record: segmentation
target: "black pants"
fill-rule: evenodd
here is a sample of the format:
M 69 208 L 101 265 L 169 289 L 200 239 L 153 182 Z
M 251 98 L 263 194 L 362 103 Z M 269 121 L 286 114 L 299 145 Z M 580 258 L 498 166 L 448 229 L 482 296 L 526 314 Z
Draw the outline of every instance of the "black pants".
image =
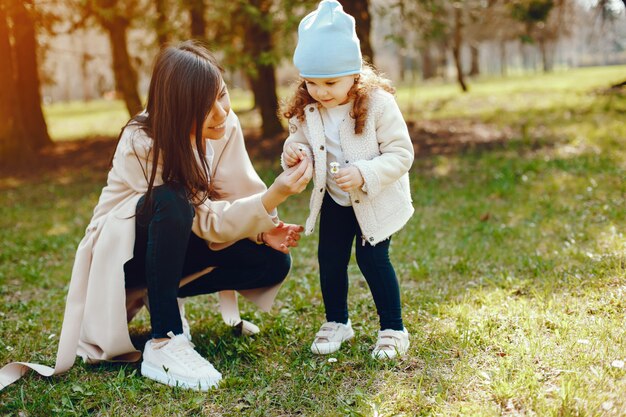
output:
M 211 251 L 205 241 L 191 232 L 194 210 L 183 191 L 169 186 L 163 185 L 154 188 L 150 206 L 143 210 L 145 201 L 143 196 L 137 204 L 136 233 L 133 258 L 125 264 L 126 287 L 147 286 L 153 338 L 164 338 L 170 330 L 175 334 L 182 334 L 182 325 L 176 298 L 212 293 L 223 290 L 237 290 L 269 287 L 283 281 L 288 273 L 291 265 L 291 257 L 264 245 L 259 245 L 247 239 L 243 239 L 220 251 Z M 179 289 L 180 279 L 210 266 L 216 266 L 214 270 Z
M 348 292 L 348 275 L 347 271 L 353 243 L 356 236 L 356 257 L 358 265 L 368 284 L 374 300 L 380 320 L 381 329 L 403 330 L 399 284 L 388 254 L 390 238 L 373 246 L 366 242 L 362 243 L 362 233 L 352 207 L 343 207 L 336 203 L 329 194 L 325 194 L 321 210 L 318 255 L 320 269 L 320 283 L 326 311 L 326 320 L 345 324 L 348 320 L 347 298 Z

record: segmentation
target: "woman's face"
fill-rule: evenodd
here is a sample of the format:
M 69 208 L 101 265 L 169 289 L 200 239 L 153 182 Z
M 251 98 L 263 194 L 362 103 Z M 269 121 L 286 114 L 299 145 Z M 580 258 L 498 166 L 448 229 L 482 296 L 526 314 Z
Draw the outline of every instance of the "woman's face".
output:
M 225 133 L 225 125 L 226 119 L 230 111 L 230 100 L 226 84 L 222 80 L 222 87 L 209 113 L 204 121 L 202 129 L 203 138 L 214 140 L 221 139 Z

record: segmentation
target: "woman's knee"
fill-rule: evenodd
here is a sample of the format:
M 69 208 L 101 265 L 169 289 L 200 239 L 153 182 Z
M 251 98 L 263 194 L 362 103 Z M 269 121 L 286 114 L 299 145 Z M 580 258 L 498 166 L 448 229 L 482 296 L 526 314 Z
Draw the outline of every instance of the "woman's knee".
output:
M 292 259 L 290 254 L 285 254 L 278 251 L 272 250 L 272 254 L 269 258 L 271 274 L 268 278 L 272 281 L 272 284 L 277 284 L 285 280 L 287 276 L 291 269 Z

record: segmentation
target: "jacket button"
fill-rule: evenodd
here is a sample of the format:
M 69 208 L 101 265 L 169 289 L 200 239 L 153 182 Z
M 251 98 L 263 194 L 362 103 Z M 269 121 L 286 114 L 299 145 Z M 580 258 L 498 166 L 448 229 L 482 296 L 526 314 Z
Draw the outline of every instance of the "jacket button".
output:
M 311 106 L 309 109 L 310 112 L 313 112 L 314 110 L 313 106 L 312 108 Z
M 358 204 L 359 202 L 360 204 L 360 200 L 355 200 L 354 202 Z
M 321 147 L 320 145 L 320 150 L 322 150 L 322 152 L 325 148 L 323 144 Z
M 320 188 L 320 192 L 323 192 L 324 190 L 324 188 Z
M 348 163 L 350 162 L 347 160 L 345 160 L 346 165 Z
M 370 237 L 369 240 L 371 242 L 375 239 L 372 237 Z

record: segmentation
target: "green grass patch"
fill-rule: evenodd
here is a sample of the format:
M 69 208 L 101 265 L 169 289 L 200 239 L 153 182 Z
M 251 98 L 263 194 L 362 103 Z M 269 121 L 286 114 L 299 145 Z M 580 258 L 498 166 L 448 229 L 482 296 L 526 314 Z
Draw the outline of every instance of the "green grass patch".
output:
M 90 137 L 117 137 L 129 118 L 128 112 L 122 100 L 102 100 L 63 102 L 44 106 L 44 112 L 50 136 L 54 140 L 75 140 Z M 252 96 L 249 92 L 238 89 L 230 89 L 231 101 L 234 111 L 249 110 L 253 104 Z
M 412 335 L 412 345 L 406 358 L 382 364 L 370 358 L 377 331 L 376 311 L 367 286 L 354 262 L 349 267 L 351 282 L 349 304 L 356 337 L 336 354 L 334 364 L 309 352 L 309 345 L 324 316 L 316 263 L 316 236 L 304 238 L 293 252 L 294 264 L 272 314 L 261 313 L 242 301 L 243 316 L 261 326 L 263 332 L 254 338 L 237 337 L 221 321 L 214 296 L 197 297 L 186 304 L 196 347 L 226 376 L 221 388 L 205 393 L 176 390 L 140 377 L 138 364 L 76 365 L 66 374 L 48 380 L 31 374 L 0 393 L 0 415 L 94 415 L 397 416 L 508 415 L 575 416 L 626 415 L 626 370 L 620 361 L 626 360 L 625 318 L 626 300 L 626 155 L 625 96 L 598 94 L 597 89 L 612 82 L 608 75 L 572 92 L 576 80 L 616 68 L 554 74 L 554 88 L 533 88 L 547 76 L 526 77 L 509 81 L 484 80 L 467 96 L 456 93 L 449 105 L 431 114 L 432 118 L 470 117 L 513 128 L 518 134 L 503 148 L 485 152 L 417 159 L 410 173 L 416 213 L 405 229 L 393 237 L 391 256 L 401 282 L 405 323 Z M 62 177 L 53 176 L 29 183 L 3 183 L 0 202 L 0 364 L 18 359 L 53 364 L 74 253 L 106 177 L 86 170 Z M 302 223 L 307 215 L 307 193 L 291 199 L 280 211 L 285 220 Z M 149 321 L 144 311 L 129 327 L 138 346 L 148 337 Z M 274 163 L 255 161 L 265 181 L 270 182 L 280 168 Z M 434 108 L 437 98 L 424 99 L 424 106 Z M 534 103 L 549 103 L 549 112 Z

